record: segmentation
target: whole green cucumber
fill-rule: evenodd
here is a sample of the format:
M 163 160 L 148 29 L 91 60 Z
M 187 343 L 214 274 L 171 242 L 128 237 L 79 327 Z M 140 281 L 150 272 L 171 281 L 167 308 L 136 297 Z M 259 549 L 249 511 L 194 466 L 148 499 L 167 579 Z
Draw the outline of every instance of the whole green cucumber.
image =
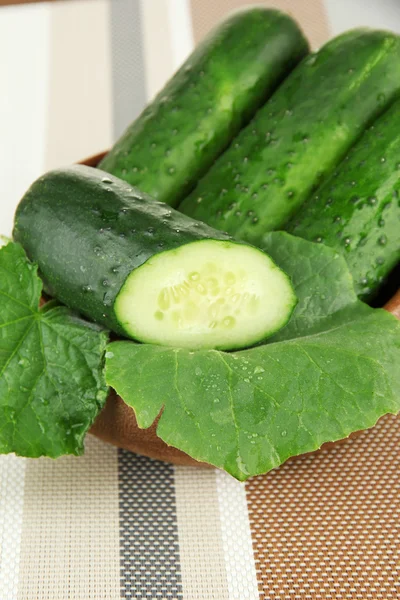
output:
M 341 252 L 347 261 L 354 279 L 356 292 L 361 299 L 368 300 L 376 293 L 381 283 L 400 260 L 400 101 L 397 100 L 373 125 L 368 128 L 333 174 L 302 207 L 285 229 L 291 233 L 311 241 L 321 242 Z
M 288 77 L 271 98 L 259 111 L 246 128 L 241 131 L 226 151 L 215 163 L 180 207 L 182 212 L 242 239 L 258 245 L 265 231 L 281 228 L 343 157 L 368 124 L 381 113 L 400 92 L 400 38 L 392 33 L 361 29 L 348 32 L 334 39 L 302 62 Z
M 286 324 L 296 303 L 296 299 L 289 279 L 266 254 L 256 248 L 232 241 L 230 237 L 169 208 L 165 203 L 158 202 L 122 181 L 97 169 L 79 165 L 51 172 L 36 181 L 24 196 L 16 212 L 14 239 L 21 243 L 30 258 L 37 263 L 48 293 L 67 305 L 120 334 L 145 342 L 181 347 L 215 347 L 229 349 L 251 345 L 267 337 Z
M 185 197 L 241 128 L 265 101 L 280 82 L 307 53 L 308 44 L 296 23 L 288 16 L 276 10 L 255 7 L 235 14 L 210 33 L 140 116 L 132 123 L 99 165 L 100 168 L 123 179 L 159 200 L 175 206 Z

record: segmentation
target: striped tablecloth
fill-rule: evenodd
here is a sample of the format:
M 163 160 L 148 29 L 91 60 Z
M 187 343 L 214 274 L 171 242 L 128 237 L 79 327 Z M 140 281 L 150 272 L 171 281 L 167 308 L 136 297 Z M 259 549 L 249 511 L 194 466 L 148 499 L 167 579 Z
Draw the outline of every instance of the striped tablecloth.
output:
M 387 416 L 372 430 L 338 448 L 295 459 L 266 476 L 257 477 L 242 485 L 220 471 L 171 466 L 116 449 L 88 435 L 85 457 L 30 460 L 10 456 L 0 457 L 0 600 L 114 600 L 118 598 L 206 600 L 312 600 L 392 600 L 400 598 L 400 492 L 399 473 L 400 419 Z M 251 3 L 234 0 L 73 0 L 0 7 L 0 182 L 0 232 L 10 233 L 15 205 L 32 180 L 49 168 L 68 163 L 107 148 L 142 108 L 208 30 L 232 8 Z M 314 46 L 345 29 L 361 24 L 400 30 L 400 2 L 394 0 L 275 0 L 263 4 L 287 9 L 299 20 Z

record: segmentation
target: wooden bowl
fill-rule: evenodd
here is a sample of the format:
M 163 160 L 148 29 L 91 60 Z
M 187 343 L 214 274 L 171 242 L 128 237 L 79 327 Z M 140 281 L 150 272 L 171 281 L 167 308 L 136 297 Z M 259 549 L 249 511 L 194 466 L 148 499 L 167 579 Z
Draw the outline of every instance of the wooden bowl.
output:
M 158 420 L 148 429 L 140 429 L 137 424 L 135 414 L 132 408 L 125 404 L 121 398 L 112 390 L 104 408 L 89 431 L 94 435 L 107 442 L 124 449 L 156 459 L 170 462 L 174 464 L 203 467 L 210 467 L 210 465 L 196 461 L 185 453 L 168 445 L 157 436 L 156 431 Z M 400 289 L 395 296 L 383 307 L 400 319 Z M 95 167 L 105 155 L 105 152 L 91 157 L 80 163 Z M 335 442 L 328 442 L 322 445 L 321 450 L 335 447 L 346 440 L 340 440 Z M 349 437 L 354 438 L 362 432 L 354 432 Z

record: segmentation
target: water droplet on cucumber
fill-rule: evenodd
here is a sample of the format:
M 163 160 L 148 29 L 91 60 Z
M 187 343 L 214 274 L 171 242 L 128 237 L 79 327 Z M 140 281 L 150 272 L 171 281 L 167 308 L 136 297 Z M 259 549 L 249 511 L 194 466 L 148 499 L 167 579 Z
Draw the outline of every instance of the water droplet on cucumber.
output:
M 106 306 L 110 306 L 112 305 L 112 301 L 113 295 L 111 292 L 106 292 L 103 296 L 103 305 Z
M 384 246 L 386 245 L 388 240 L 386 235 L 381 235 L 378 240 L 378 244 L 382 246 Z

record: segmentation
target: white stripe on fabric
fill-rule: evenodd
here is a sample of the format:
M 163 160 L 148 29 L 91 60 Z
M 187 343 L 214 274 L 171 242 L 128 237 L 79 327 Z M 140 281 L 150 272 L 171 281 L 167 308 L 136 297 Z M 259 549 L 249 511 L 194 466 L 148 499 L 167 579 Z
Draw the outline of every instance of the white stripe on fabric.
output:
M 169 16 L 168 0 L 141 0 L 140 6 L 141 10 L 142 30 L 144 49 L 144 59 L 146 74 L 145 80 L 147 95 L 147 100 L 151 101 L 164 85 L 171 76 L 174 70 L 174 62 L 172 46 L 172 37 L 169 24 Z
M 39 176 L 44 170 L 46 119 L 47 121 L 47 102 L 49 82 L 49 61 L 50 9 L 48 5 L 38 4 L 36 5 L 1 8 L 0 15 L 0 77 L 2 89 L 0 96 L 0 129 L 1 133 L 0 156 L 0 176 L 2 189 L 0 203 L 0 234 L 11 234 L 14 211 L 21 197 L 33 180 Z
M 190 5 L 189 0 L 169 0 L 168 6 L 169 22 L 171 34 L 171 38 L 173 57 L 173 71 L 177 70 L 187 58 L 193 49 L 194 41 Z
M 0 596 L 1 600 L 17 600 L 19 571 L 21 539 L 23 518 L 24 484 L 26 460 L 12 455 L 0 456 Z
M 337 35 L 349 29 L 362 26 L 366 26 L 378 29 L 387 29 L 393 31 L 400 32 L 400 4 L 398 0 L 380 0 L 379 2 L 371 0 L 339 0 L 324 0 L 324 3 L 333 35 Z
M 183 592 L 183 599 L 188 600 L 229 600 L 228 586 L 221 532 L 221 528 L 216 485 L 216 479 L 215 470 L 192 467 L 175 466 L 174 470 L 180 563 Z
M 46 170 L 59 167 L 80 160 L 109 148 L 113 140 L 112 123 L 112 107 L 110 21 L 110 6 L 107 0 L 76 0 L 67 2 L 51 2 L 50 33 L 50 80 L 48 88 L 48 115 L 47 129 L 41 133 L 46 135 Z
M 221 532 L 226 566 L 230 600 L 257 600 L 259 596 L 254 556 L 253 551 L 245 488 L 245 484 L 237 481 L 222 471 L 217 471 L 216 476 L 216 481 L 221 523 Z

